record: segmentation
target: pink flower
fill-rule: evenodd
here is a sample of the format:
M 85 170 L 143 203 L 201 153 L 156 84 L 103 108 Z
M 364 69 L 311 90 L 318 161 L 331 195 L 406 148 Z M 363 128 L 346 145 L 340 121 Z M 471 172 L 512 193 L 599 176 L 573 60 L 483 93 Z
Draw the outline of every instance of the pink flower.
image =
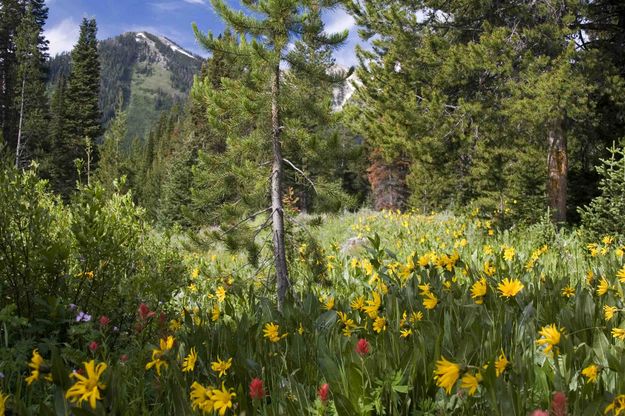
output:
M 329 392 L 329 384 L 325 383 L 319 388 L 318 392 L 318 396 L 321 401 L 321 402 L 325 404 L 328 400 Z
M 129 358 L 127 354 L 122 354 L 120 357 L 120 362 L 124 363 L 127 362 Z
M 567 400 L 566 396 L 562 391 L 558 391 L 553 394 L 551 405 L 551 409 L 554 416 L 567 416 Z
M 263 382 L 261 379 L 255 378 L 250 382 L 249 389 L 249 394 L 251 399 L 255 400 L 257 399 L 261 399 L 265 396 L 265 392 L 263 386 Z
M 99 319 L 99 324 L 104 327 L 108 326 L 111 321 L 110 320 L 106 315 L 101 315 Z
M 91 352 L 95 352 L 98 349 L 99 345 L 96 341 L 93 341 L 88 344 L 88 347 Z
M 367 340 L 363 338 L 357 342 L 355 350 L 359 355 L 363 356 L 367 355 L 370 351 L 369 348 L 369 344 Z
M 549 413 L 546 411 L 539 409 L 537 409 L 533 411 L 530 416 L 549 416 Z

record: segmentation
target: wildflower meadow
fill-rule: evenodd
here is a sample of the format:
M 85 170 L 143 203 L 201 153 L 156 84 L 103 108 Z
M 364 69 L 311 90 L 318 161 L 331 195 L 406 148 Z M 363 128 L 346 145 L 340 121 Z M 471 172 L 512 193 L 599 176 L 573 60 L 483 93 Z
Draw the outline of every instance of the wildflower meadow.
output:
M 76 304 L 59 305 L 61 312 L 56 318 L 64 333 L 53 337 L 14 339 L 25 326 L 5 308 L 0 316 L 3 327 L 0 408 L 7 414 L 87 414 L 352 415 L 406 414 L 425 415 L 625 414 L 625 313 L 622 300 L 625 283 L 625 243 L 609 235 L 589 244 L 576 232 L 558 231 L 548 223 L 502 230 L 477 212 L 464 216 L 364 212 L 331 217 L 309 228 L 290 256 L 293 291 L 281 312 L 277 310 L 269 274 L 262 264 L 253 265 L 244 255 L 232 255 L 221 249 L 206 253 L 187 251 L 180 260 L 184 267 L 178 286 L 161 302 L 137 301 L 129 318 L 115 310 L 94 312 Z M 70 278 L 87 283 L 90 278 L 75 274 Z

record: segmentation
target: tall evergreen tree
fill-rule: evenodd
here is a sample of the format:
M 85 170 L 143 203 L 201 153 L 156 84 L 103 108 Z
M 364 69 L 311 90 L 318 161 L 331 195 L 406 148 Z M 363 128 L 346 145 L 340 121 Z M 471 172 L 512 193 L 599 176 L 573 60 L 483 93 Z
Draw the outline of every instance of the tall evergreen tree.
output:
M 18 128 L 17 132 L 15 166 L 19 166 L 29 158 L 43 156 L 51 149 L 47 142 L 48 134 L 47 128 L 48 112 L 47 98 L 45 90 L 43 64 L 44 60 L 39 45 L 40 29 L 32 10 L 29 6 L 17 30 L 15 39 L 17 67 L 17 83 L 14 95 L 14 105 L 19 115 Z
M 56 154 L 56 162 L 59 166 L 56 181 L 57 190 L 66 196 L 72 191 L 78 178 L 78 173 L 74 163 L 75 159 L 86 159 L 86 139 L 95 142 L 100 136 L 102 131 L 101 122 L 101 113 L 98 105 L 100 85 L 100 65 L 98 55 L 96 34 L 97 28 L 95 20 L 85 18 L 82 22 L 78 41 L 71 53 L 72 64 L 64 99 L 66 106 L 63 123 L 63 133 L 55 148 Z
M 7 144 L 13 149 L 15 149 L 15 140 L 17 136 L 18 115 L 15 111 L 14 102 L 14 95 L 16 88 L 16 71 L 15 38 L 16 30 L 20 23 L 22 16 L 23 10 L 19 0 L 0 0 L 0 126 Z
M 220 0 L 211 0 L 213 6 L 222 19 L 238 33 L 252 38 L 251 45 L 244 44 L 238 48 L 229 50 L 233 53 L 249 54 L 264 65 L 270 74 L 270 83 L 267 88 L 271 101 L 271 146 L 272 152 L 271 189 L 271 216 L 273 232 L 274 261 L 279 309 L 283 305 L 287 291 L 290 285 L 287 268 L 284 235 L 283 185 L 284 167 L 282 152 L 282 137 L 283 127 L 281 108 L 281 62 L 286 61 L 295 67 L 306 68 L 307 62 L 294 59 L 289 54 L 288 45 L 292 37 L 312 32 L 321 44 L 337 46 L 343 43 L 347 36 L 347 32 L 331 35 L 327 35 L 319 31 L 319 21 L 315 15 L 324 8 L 336 6 L 339 2 L 330 0 L 309 3 L 295 0 L 262 0 L 255 2 L 245 2 L 245 4 L 257 18 L 233 10 Z M 194 26 L 196 36 L 200 43 L 209 50 L 225 50 L 231 46 L 219 41 L 212 34 L 204 35 Z

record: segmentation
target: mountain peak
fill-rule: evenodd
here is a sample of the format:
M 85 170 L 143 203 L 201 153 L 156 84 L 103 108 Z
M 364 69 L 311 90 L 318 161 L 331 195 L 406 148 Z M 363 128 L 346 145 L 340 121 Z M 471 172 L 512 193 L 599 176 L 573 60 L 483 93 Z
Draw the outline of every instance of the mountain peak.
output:
M 120 36 L 133 36 L 137 42 L 147 44 L 157 51 L 159 44 L 167 48 L 176 53 L 184 55 L 189 58 L 199 61 L 204 59 L 188 51 L 172 40 L 162 35 L 157 35 L 144 31 L 138 32 L 127 32 Z

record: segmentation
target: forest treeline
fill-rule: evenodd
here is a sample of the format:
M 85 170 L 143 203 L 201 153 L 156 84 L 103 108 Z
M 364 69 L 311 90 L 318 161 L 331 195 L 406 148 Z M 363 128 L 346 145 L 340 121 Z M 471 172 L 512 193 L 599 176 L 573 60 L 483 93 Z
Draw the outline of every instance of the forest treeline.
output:
M 365 0 L 320 5 L 345 8 L 355 19 L 362 42 L 357 51 L 358 64 L 350 81 L 338 76 L 332 47 L 310 34 L 293 39 L 289 63 L 283 67 L 280 83 L 281 136 L 284 165 L 284 204 L 297 212 L 332 212 L 364 206 L 429 212 L 435 210 L 481 210 L 505 223 L 537 221 L 548 211 L 555 222 L 580 222 L 580 209 L 600 193 L 597 165 L 610 154 L 608 148 L 622 145 L 625 125 L 625 4 L 617 0 L 486 1 L 454 0 L 385 1 Z M 0 114 L 6 154 L 21 168 L 37 160 L 39 175 L 50 180 L 51 187 L 69 200 L 77 181 L 99 180 L 110 192 L 132 190 L 133 196 L 157 222 L 194 228 L 234 221 L 263 209 L 268 202 L 272 152 L 271 70 L 258 55 L 234 53 L 255 46 L 234 27 L 223 32 L 196 77 L 186 102 L 163 114 L 147 136 L 127 138 L 129 126 L 123 103 L 128 91 L 108 91 L 106 97 L 121 97 L 113 119 L 103 127 L 97 93 L 101 83 L 94 21 L 84 20 L 80 39 L 70 56 L 68 78 L 58 77 L 52 87 L 45 89 L 49 59 L 42 29 L 48 11 L 43 1 L 1 0 Z M 337 84 L 352 81 L 356 92 L 342 109 L 332 106 Z

